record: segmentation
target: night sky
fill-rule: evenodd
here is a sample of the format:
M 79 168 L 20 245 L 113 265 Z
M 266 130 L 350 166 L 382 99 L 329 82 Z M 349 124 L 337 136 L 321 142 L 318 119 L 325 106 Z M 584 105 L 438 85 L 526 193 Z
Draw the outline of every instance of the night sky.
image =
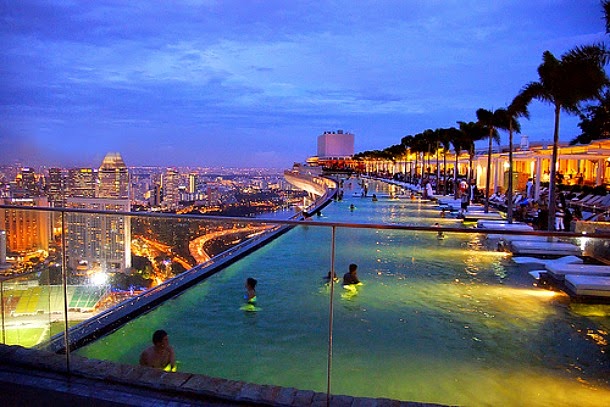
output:
M 127 165 L 266 167 L 286 168 L 316 153 L 317 136 L 325 131 L 342 129 L 355 134 L 356 152 L 383 148 L 399 143 L 403 136 L 434 128 L 455 126 L 457 120 L 474 121 L 477 108 L 494 109 L 507 106 L 524 85 L 539 78 L 536 70 L 546 49 L 558 56 L 576 46 L 605 40 L 601 5 L 598 0 L 514 0 L 278 1 L 272 0 L 150 1 L 49 1 L 9 0 L 0 2 L 0 164 L 80 166 L 99 166 L 106 152 L 120 152 Z M 533 141 L 552 140 L 553 122 L 552 106 L 535 101 L 531 106 L 531 120 L 522 120 L 522 131 Z M 561 139 L 567 141 L 578 135 L 577 118 L 562 114 Z

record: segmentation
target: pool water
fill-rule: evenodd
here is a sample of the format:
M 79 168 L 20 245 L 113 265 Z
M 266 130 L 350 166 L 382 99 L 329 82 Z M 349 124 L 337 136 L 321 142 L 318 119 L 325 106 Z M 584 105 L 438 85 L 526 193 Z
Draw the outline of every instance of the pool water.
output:
M 447 232 L 445 240 L 438 240 L 435 233 L 386 230 L 339 228 L 336 232 L 336 272 L 341 277 L 351 263 L 358 263 L 358 274 L 363 283 L 355 293 L 335 284 L 332 374 L 332 393 L 459 405 L 547 406 L 558 405 L 600 406 L 610 400 L 608 338 L 610 308 L 606 306 L 571 304 L 567 296 L 535 287 L 526 267 L 512 262 L 509 255 L 487 249 L 482 235 Z M 150 344 L 152 331 L 165 328 L 177 353 L 178 370 L 250 382 L 326 392 L 330 288 L 322 278 L 331 267 L 331 230 L 313 224 L 327 221 L 427 225 L 438 222 L 447 227 L 464 227 L 454 218 L 439 218 L 439 210 L 430 203 L 406 198 L 388 199 L 388 185 L 369 181 L 369 198 L 360 198 L 356 183 L 347 183 L 343 201 L 333 202 L 304 226 L 297 227 L 243 259 L 117 331 L 75 352 L 83 356 L 137 365 L 140 351 Z M 245 278 L 257 278 L 258 313 L 242 311 Z M 380 195 L 378 203 L 369 199 L 373 192 Z

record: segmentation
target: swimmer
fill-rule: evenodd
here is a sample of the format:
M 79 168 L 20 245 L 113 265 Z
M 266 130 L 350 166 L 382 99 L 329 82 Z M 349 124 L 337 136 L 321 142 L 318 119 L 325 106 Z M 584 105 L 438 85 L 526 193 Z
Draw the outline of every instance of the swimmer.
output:
M 444 232 L 440 230 L 439 230 L 437 235 L 437 239 L 441 240 L 445 238 Z M 434 225 L 434 227 L 440 228 L 440 225 L 437 221 Z
M 378 201 L 378 199 L 375 193 L 374 195 L 373 193 L 372 197 L 372 201 L 374 202 Z
M 330 282 L 331 278 L 331 272 L 330 270 L 324 278 L 328 283 Z M 333 281 L 335 282 L 339 282 L 339 278 L 337 277 L 336 273 L 332 272 L 333 277 Z
M 343 284 L 344 286 L 355 285 L 360 284 L 360 280 L 358 278 L 357 274 L 357 270 L 358 266 L 357 265 L 353 263 L 349 265 L 349 270 L 343 277 Z
M 354 204 L 350 204 L 350 208 L 349 206 L 350 211 L 354 211 L 355 207 L 355 206 Z
M 139 363 L 141 366 L 145 366 L 162 369 L 174 372 L 176 371 L 176 363 L 174 349 L 169 344 L 169 340 L 167 332 L 163 330 L 158 330 L 153 333 L 152 339 L 153 345 L 143 351 L 140 356 Z
M 440 214 L 441 219 L 442 218 L 445 218 L 446 216 L 446 210 L 447 209 L 443 208 Z
M 257 280 L 253 278 L 249 277 L 246 281 L 245 287 L 247 291 L 247 292 L 244 296 L 244 298 L 248 304 L 255 304 L 256 302 L 256 292 L 255 288 L 257 283 Z
M 253 278 L 247 278 L 245 286 L 247 293 L 243 296 L 246 302 L 240 309 L 244 311 L 251 312 L 255 312 L 261 310 L 261 308 L 256 306 L 257 299 L 256 292 L 255 288 L 257 283 L 257 280 Z

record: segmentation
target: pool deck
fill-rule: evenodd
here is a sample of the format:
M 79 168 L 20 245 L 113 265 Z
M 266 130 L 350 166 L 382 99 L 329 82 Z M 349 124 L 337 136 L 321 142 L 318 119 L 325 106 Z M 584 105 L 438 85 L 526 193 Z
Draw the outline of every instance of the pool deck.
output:
M 7 406 L 43 405 L 56 406 L 78 406 L 82 405 L 103 407 L 116 406 L 176 406 L 327 406 L 327 393 L 268 385 L 260 385 L 180 372 L 170 373 L 154 368 L 126 365 L 74 356 L 70 357 L 70 376 L 66 372 L 66 357 L 56 353 L 14 346 L 0 345 L 0 404 Z M 436 404 L 409 402 L 380 398 L 365 398 L 331 394 L 330 405 L 334 407 L 362 407 L 366 406 L 391 407 L 417 407 L 440 406 Z

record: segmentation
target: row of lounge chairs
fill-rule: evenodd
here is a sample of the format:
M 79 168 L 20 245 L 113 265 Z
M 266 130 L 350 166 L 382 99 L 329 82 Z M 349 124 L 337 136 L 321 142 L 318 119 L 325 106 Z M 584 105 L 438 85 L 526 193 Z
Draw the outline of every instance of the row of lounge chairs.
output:
M 593 212 L 604 212 L 610 210 L 610 195 L 600 195 L 591 193 L 587 194 L 583 193 L 578 195 L 567 201 L 568 207 L 578 207 L 582 210 Z

